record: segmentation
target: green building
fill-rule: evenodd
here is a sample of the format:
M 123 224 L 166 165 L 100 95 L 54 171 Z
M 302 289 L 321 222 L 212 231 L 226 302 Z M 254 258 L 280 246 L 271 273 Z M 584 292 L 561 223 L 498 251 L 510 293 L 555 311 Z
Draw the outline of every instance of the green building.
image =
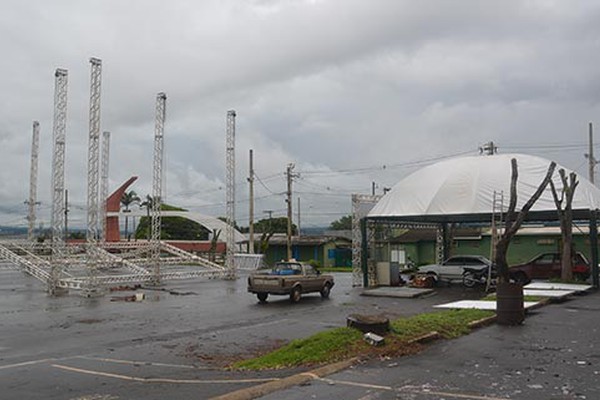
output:
M 345 237 L 329 236 L 293 236 L 291 242 L 292 258 L 301 261 L 307 262 L 311 260 L 315 261 L 317 265 L 325 267 L 340 266 L 351 266 L 352 260 L 351 240 Z M 286 235 L 280 234 L 276 234 L 269 240 L 269 244 L 264 256 L 265 262 L 270 265 L 287 258 L 287 239 Z

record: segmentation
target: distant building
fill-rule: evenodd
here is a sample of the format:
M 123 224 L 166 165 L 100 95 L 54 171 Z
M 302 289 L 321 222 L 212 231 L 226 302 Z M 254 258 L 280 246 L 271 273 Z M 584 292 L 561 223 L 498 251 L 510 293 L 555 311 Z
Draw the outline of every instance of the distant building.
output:
M 327 236 L 294 236 L 292 239 L 292 257 L 297 260 L 307 262 L 313 259 L 320 266 L 326 267 L 339 266 L 352 266 L 352 260 L 351 240 L 345 237 Z M 269 245 L 265 254 L 265 262 L 270 265 L 287 258 L 287 238 L 285 234 L 276 234 L 269 240 Z

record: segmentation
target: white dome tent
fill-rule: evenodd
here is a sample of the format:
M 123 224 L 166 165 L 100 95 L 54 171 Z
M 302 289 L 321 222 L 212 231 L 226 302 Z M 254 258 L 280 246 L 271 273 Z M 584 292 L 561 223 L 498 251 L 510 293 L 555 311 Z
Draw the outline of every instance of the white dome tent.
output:
M 381 198 L 366 217 L 363 234 L 372 238 L 366 231 L 369 226 L 382 225 L 410 227 L 411 224 L 438 224 L 471 222 L 491 223 L 494 205 L 494 192 L 504 194 L 504 212 L 508 207 L 511 178 L 511 159 L 516 159 L 518 167 L 517 196 L 517 210 L 518 212 L 544 179 L 551 161 L 543 158 L 521 154 L 496 154 L 448 159 L 425 167 L 408 176 L 392 187 L 391 191 Z M 600 205 L 600 190 L 584 177 L 578 176 L 579 184 L 575 192 L 572 206 L 574 220 L 585 220 L 590 222 L 590 243 L 596 243 L 591 249 L 594 285 L 598 288 L 598 259 L 596 218 Z M 529 212 L 526 220 L 536 222 L 557 221 L 557 210 L 549 186 Z M 558 191 L 563 187 L 558 172 L 562 167 L 569 174 L 570 170 L 557 164 L 553 180 Z M 362 271 L 367 271 L 366 259 L 363 259 Z M 362 251 L 366 253 L 368 243 L 363 242 Z M 365 276 L 365 286 L 368 281 Z
M 506 200 L 510 193 L 511 159 L 516 158 L 519 175 L 517 185 L 517 211 L 530 198 L 544 178 L 551 161 L 538 157 L 520 154 L 503 154 L 501 155 L 463 157 L 446 160 L 423 168 L 408 176 L 393 187 L 368 214 L 368 218 L 394 218 L 414 221 L 449 222 L 461 222 L 467 220 L 490 221 L 493 204 L 493 192 L 503 192 Z M 585 178 L 578 176 L 579 184 L 575 192 L 572 209 L 578 211 L 577 215 L 589 219 L 589 210 L 600 209 L 600 190 Z M 556 209 L 549 186 L 530 211 L 531 215 L 530 219 L 556 220 Z M 563 187 L 557 172 L 554 173 L 554 182 L 558 190 Z M 564 168 L 568 175 L 571 171 L 558 164 L 556 170 Z

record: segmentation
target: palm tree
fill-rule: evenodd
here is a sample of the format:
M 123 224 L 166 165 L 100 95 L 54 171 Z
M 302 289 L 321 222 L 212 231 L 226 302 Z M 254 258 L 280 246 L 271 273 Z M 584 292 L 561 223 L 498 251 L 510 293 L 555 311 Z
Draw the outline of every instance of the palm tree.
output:
M 150 194 L 146 195 L 146 200 L 140 203 L 140 208 L 146 208 L 147 215 L 147 219 L 146 232 L 147 240 L 150 240 L 150 213 L 154 206 L 154 199 Z M 141 218 L 140 220 L 140 226 L 141 224 Z
M 127 213 L 131 212 L 130 206 L 134 204 L 138 204 L 141 200 L 135 191 L 131 189 L 131 191 L 123 193 L 120 201 L 123 208 L 123 213 Z M 130 240 L 128 229 L 128 217 L 126 214 L 125 219 L 125 235 L 128 241 Z

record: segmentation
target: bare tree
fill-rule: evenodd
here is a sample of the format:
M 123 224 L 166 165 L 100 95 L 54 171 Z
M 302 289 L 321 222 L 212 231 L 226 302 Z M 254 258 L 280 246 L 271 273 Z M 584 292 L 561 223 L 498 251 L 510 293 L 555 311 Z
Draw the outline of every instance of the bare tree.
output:
M 505 229 L 496 245 L 496 254 L 495 261 L 498 273 L 499 282 L 503 282 L 508 283 L 510 279 L 509 276 L 508 265 L 506 257 L 511 239 L 516 233 L 522 224 L 531 208 L 539 198 L 550 182 L 556 166 L 555 162 L 550 163 L 546 176 L 532 196 L 523 206 L 521 210 L 517 214 L 515 210 L 517 201 L 517 190 L 518 170 L 517 161 L 514 157 L 511 161 L 511 172 L 510 195 L 509 206 L 505 222 Z
M 561 168 L 559 172 L 563 187 L 559 199 L 554 183 L 551 181 L 550 183 L 554 200 L 556 206 L 561 228 L 562 246 L 562 262 L 561 279 L 568 281 L 573 280 L 573 272 L 572 235 L 572 203 L 575 190 L 579 183 L 575 172 L 570 172 L 568 180 L 565 170 Z M 564 200 L 564 209 L 563 207 Z

